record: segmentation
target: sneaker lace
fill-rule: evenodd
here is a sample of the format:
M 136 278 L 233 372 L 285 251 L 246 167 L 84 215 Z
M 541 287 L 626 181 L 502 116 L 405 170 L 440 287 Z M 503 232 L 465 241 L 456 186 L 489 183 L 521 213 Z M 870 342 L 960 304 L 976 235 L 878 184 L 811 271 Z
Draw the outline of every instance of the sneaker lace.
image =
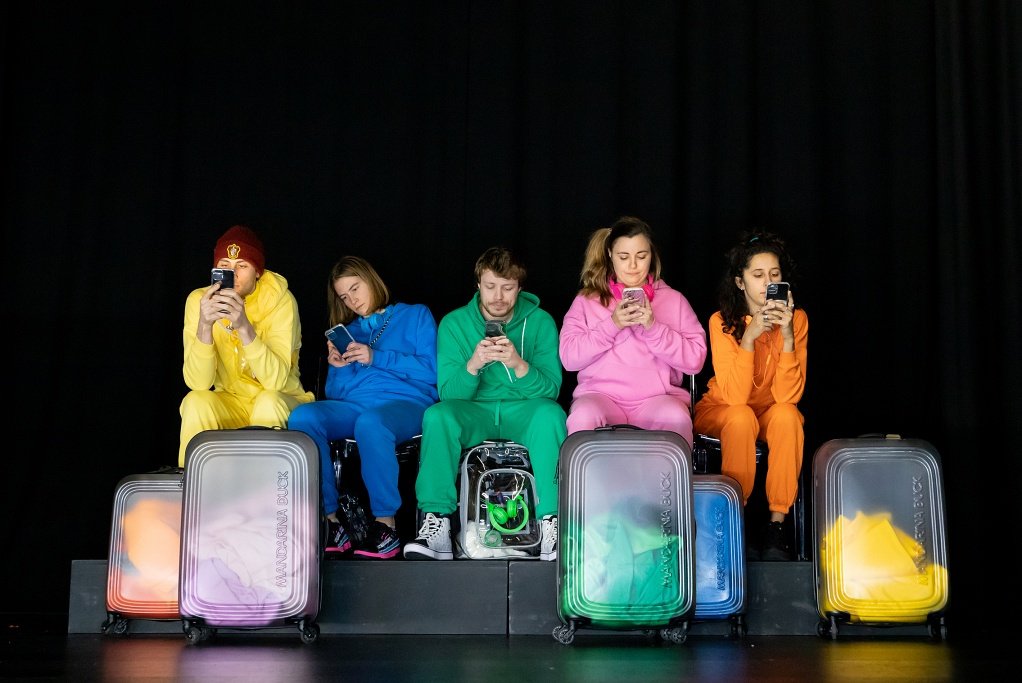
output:
M 551 544 L 556 541 L 558 529 L 558 519 L 554 517 L 552 518 L 543 520 L 543 540 Z
M 441 531 L 441 520 L 431 513 L 427 513 L 418 533 L 418 537 L 424 539 L 430 539 L 436 536 Z

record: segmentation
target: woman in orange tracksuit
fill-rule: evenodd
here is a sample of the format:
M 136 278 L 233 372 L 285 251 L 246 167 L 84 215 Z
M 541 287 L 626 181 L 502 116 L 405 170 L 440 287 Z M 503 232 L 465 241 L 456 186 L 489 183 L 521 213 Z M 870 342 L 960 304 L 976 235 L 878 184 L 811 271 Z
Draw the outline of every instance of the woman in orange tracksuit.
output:
M 797 406 L 805 388 L 807 353 L 808 319 L 804 310 L 796 309 L 790 289 L 785 300 L 767 300 L 767 284 L 793 279 L 795 266 L 782 240 L 769 232 L 755 231 L 744 236 L 727 254 L 727 268 L 719 290 L 720 309 L 709 318 L 708 329 L 714 375 L 709 381 L 707 393 L 695 404 L 694 431 L 721 439 L 722 473 L 736 479 L 742 488 L 746 504 L 752 491 L 756 475 L 755 440 L 766 441 L 769 452 L 765 491 L 770 514 L 760 560 L 790 560 L 782 524 L 796 497 L 803 458 L 804 418 Z

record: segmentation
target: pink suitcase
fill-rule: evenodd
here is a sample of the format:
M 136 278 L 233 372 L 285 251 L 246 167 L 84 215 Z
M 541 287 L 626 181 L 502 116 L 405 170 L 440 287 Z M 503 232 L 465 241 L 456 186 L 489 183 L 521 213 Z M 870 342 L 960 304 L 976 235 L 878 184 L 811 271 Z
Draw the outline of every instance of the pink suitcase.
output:
M 182 501 L 182 471 L 176 467 L 156 472 L 130 475 L 120 479 L 115 489 L 109 548 L 106 599 L 107 619 L 102 626 L 103 633 L 118 635 L 128 634 L 130 620 L 179 620 L 178 599 L 178 583 L 181 511 Z
M 312 643 L 319 637 L 318 617 L 321 595 L 320 572 L 321 544 L 319 457 L 315 443 L 305 433 L 280 429 L 249 428 L 236 430 L 211 430 L 196 435 L 186 449 L 182 519 L 179 606 L 185 634 L 190 644 L 200 643 L 216 633 L 218 627 L 250 629 L 296 625 L 303 642 Z

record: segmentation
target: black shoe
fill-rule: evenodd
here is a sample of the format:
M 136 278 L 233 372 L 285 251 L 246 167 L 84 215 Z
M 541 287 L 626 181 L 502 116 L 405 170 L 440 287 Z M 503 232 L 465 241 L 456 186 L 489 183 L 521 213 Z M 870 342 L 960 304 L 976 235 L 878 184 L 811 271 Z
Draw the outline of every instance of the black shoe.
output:
M 328 520 L 328 531 L 325 546 L 325 552 L 340 554 L 345 552 L 352 547 L 349 535 L 341 524 L 332 520 Z
M 354 555 L 381 559 L 388 559 L 397 555 L 401 550 L 401 543 L 395 530 L 385 523 L 377 520 L 370 523 L 366 540 L 363 544 L 357 544 Z
M 761 560 L 766 561 L 790 561 L 792 557 L 786 541 L 784 525 L 783 522 L 768 522 L 761 555 Z

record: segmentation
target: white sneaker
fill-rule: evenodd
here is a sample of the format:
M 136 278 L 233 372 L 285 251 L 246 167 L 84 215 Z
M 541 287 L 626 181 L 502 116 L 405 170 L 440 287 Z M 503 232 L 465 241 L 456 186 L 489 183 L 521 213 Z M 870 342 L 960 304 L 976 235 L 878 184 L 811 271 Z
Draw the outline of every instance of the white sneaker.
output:
M 443 516 L 438 516 L 433 513 L 426 513 L 425 517 L 415 540 L 404 546 L 403 554 L 406 559 L 417 560 L 429 559 L 444 560 L 453 560 L 450 518 Z
M 540 549 L 540 560 L 553 561 L 557 559 L 558 518 L 552 515 L 547 515 L 542 520 L 542 537 Z

